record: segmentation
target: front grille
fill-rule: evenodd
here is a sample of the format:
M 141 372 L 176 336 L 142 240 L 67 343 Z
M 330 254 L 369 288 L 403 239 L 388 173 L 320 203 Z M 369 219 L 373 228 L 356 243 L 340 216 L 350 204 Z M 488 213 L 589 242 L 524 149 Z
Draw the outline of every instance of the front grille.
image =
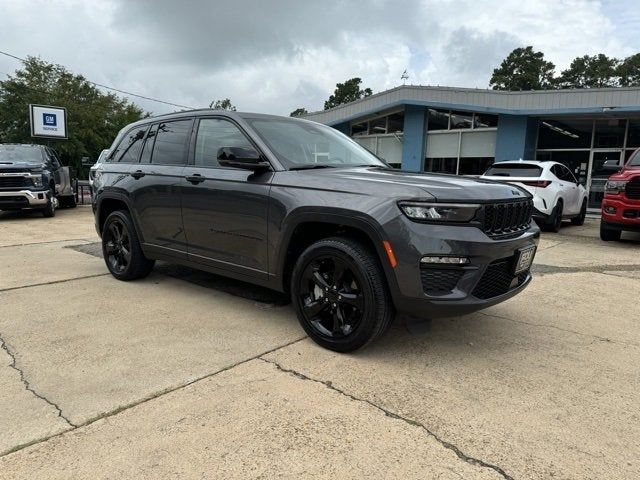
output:
M 15 177 L 12 176 L 8 177 L 0 177 L 0 188 L 19 188 L 30 187 L 34 185 L 29 178 L 23 177 Z
M 424 292 L 429 295 L 439 296 L 449 294 L 457 285 L 464 272 L 464 270 L 456 268 L 443 268 L 423 267 L 421 270 L 421 279 Z
M 636 179 L 629 181 L 626 186 L 625 191 L 627 198 L 632 199 L 640 199 L 640 178 L 636 178 Z
M 483 206 L 483 230 L 489 237 L 497 237 L 510 235 L 519 233 L 527 229 L 531 221 L 531 216 L 533 212 L 533 204 L 532 200 L 522 200 L 515 202 L 509 202 L 489 204 Z
M 480 299 L 489 299 L 506 293 L 520 285 L 524 282 L 529 274 L 529 269 L 517 275 L 517 283 L 512 286 L 512 283 L 515 277 L 513 273 L 513 267 L 514 257 L 511 257 L 503 259 L 497 260 L 489 264 L 481 278 L 471 294 Z

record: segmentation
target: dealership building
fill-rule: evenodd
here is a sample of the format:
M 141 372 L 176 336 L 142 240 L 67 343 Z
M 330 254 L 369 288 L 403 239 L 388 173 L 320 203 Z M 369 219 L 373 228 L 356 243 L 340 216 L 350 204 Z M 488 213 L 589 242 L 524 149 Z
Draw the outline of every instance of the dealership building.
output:
M 640 88 L 573 89 L 511 92 L 475 89 L 405 85 L 327 110 L 308 114 L 305 118 L 329 125 L 350 136 L 356 141 L 390 163 L 406 170 L 468 175 L 480 175 L 494 162 L 517 159 L 553 160 L 567 165 L 589 192 L 589 208 L 599 209 L 606 179 L 610 173 L 603 168 L 604 163 L 623 163 L 635 149 L 640 148 Z

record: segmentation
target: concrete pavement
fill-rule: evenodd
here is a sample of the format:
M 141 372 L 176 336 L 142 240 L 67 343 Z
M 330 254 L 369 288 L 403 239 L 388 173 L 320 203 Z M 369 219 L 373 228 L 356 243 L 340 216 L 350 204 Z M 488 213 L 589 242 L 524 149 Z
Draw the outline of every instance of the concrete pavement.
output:
M 275 294 L 211 275 L 161 265 L 144 281 L 121 283 L 109 276 L 100 257 L 89 208 L 58 211 L 55 218 L 0 216 L 0 478 L 466 478 L 640 478 L 640 345 L 638 293 L 640 289 L 640 237 L 625 235 L 625 243 L 603 243 L 597 238 L 596 221 L 579 228 L 568 226 L 558 234 L 544 234 L 536 260 L 534 282 L 525 292 L 505 303 L 466 317 L 433 321 L 426 333 L 410 333 L 400 318 L 386 336 L 368 348 L 347 356 L 325 351 L 304 337 L 291 309 Z

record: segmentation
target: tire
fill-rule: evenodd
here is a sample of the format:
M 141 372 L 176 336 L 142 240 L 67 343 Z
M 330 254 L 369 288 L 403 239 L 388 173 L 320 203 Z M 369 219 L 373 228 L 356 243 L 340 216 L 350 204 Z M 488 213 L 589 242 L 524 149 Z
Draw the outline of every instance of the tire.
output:
M 55 196 L 54 190 L 51 188 L 47 194 L 48 200 L 46 206 L 42 211 L 43 216 L 49 218 L 55 216 L 57 200 Z
M 383 271 L 376 254 L 359 242 L 348 238 L 335 237 L 318 241 L 307 248 L 298 259 L 293 269 L 291 281 L 291 297 L 300 324 L 313 341 L 325 348 L 339 352 L 349 352 L 362 347 L 382 335 L 393 321 L 395 314 Z
M 560 229 L 562 225 L 563 202 L 559 199 L 547 221 L 545 225 L 547 231 L 551 231 L 557 233 Z
M 147 258 L 143 254 L 135 228 L 128 212 L 121 210 L 110 213 L 105 222 L 102 233 L 102 245 L 103 257 L 110 272 L 116 279 L 126 281 L 147 277 L 153 268 L 155 261 Z
M 75 195 L 69 195 L 71 196 L 66 196 L 61 198 L 60 201 L 61 201 L 61 205 L 65 208 L 76 208 L 77 204 Z
M 600 236 L 601 240 L 606 241 L 619 241 L 621 237 L 621 230 L 616 228 L 609 227 L 607 223 L 601 220 L 600 229 Z
M 586 217 L 587 208 L 587 204 L 586 200 L 583 200 L 579 216 L 571 219 L 571 223 L 574 225 L 579 226 L 583 225 Z

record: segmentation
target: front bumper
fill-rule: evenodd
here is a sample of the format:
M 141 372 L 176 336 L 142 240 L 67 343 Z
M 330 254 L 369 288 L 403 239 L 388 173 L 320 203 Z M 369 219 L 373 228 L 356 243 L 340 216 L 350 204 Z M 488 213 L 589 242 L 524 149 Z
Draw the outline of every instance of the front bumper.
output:
M 640 200 L 634 200 L 626 198 L 624 194 L 606 194 L 603 200 L 601 208 L 602 221 L 606 223 L 608 227 L 614 227 L 623 230 L 640 231 Z
M 397 232 L 390 239 L 398 262 L 393 272 L 395 278 L 391 290 L 396 308 L 399 312 L 416 317 L 431 318 L 464 315 L 501 302 L 519 293 L 531 282 L 531 276 L 528 270 L 517 274 L 513 273 L 518 250 L 538 243 L 540 231 L 533 221 L 528 229 L 513 238 L 501 239 L 492 239 L 478 228 L 470 226 L 447 226 L 420 224 L 399 217 L 393 222 L 402 222 L 387 232 Z M 469 263 L 463 266 L 435 265 L 426 266 L 419 261 L 426 255 L 461 256 L 469 258 Z
M 46 206 L 48 199 L 48 192 L 45 190 L 40 191 L 24 190 L 19 190 L 15 191 L 0 191 L 0 209 L 38 208 Z

